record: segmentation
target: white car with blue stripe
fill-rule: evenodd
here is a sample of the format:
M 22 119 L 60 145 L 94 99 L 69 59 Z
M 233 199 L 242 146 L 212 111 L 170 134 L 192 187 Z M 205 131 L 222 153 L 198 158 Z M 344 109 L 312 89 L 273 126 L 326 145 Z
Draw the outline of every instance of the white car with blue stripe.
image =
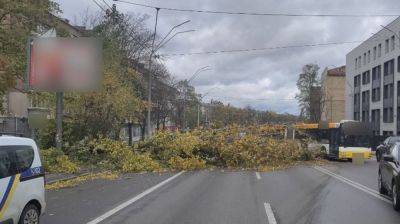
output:
M 39 223 L 40 215 L 44 213 L 46 205 L 45 201 L 44 174 L 44 170 L 41 163 L 38 147 L 32 139 L 26 138 L 7 136 L 0 136 L 0 223 L 29 224 L 35 224 Z

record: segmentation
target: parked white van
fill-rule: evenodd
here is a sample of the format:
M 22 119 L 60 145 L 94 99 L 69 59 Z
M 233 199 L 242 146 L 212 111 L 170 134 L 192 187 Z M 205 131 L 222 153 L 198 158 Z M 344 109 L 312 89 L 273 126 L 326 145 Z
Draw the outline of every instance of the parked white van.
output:
M 45 187 L 44 172 L 39 155 L 38 147 L 32 139 L 26 138 L 7 136 L 0 136 L 0 223 L 29 224 L 35 224 L 39 223 L 40 215 L 44 213 L 45 209 Z

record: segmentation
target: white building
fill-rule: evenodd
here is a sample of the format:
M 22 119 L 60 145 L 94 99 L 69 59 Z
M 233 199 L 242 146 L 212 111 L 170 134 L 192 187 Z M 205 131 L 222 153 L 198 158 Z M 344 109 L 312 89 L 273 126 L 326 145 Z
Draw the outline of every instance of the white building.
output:
M 400 16 L 392 22 L 348 53 L 346 56 L 346 76 L 345 115 L 346 119 L 369 121 L 373 123 L 374 134 L 387 135 L 400 134 Z

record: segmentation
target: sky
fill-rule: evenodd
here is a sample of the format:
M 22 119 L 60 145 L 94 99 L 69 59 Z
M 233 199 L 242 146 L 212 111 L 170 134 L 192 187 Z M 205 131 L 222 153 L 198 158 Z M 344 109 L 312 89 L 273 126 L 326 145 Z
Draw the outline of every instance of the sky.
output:
M 321 69 L 345 65 L 346 54 L 358 45 L 357 43 L 339 45 L 293 48 L 246 52 L 198 55 L 170 56 L 162 58 L 166 67 L 176 80 L 189 79 L 198 68 L 210 66 L 211 70 L 200 73 L 192 82 L 198 93 L 208 93 L 204 101 L 214 99 L 240 107 L 249 106 L 256 109 L 295 114 L 299 113 L 298 103 L 294 98 L 297 92 L 296 82 L 303 66 L 309 63 L 317 63 Z M 173 26 L 190 19 L 190 22 L 180 27 L 178 31 L 194 30 L 196 31 L 178 35 L 160 50 L 158 54 L 167 54 L 197 52 L 260 48 L 341 42 L 363 41 L 397 17 L 283 17 L 209 14 L 160 10 L 157 35 L 162 38 Z M 381 14 L 400 15 L 400 1 L 396 0 L 284 0 L 125 0 L 125 1 L 170 8 L 267 13 L 322 14 Z M 61 16 L 78 25 L 86 11 L 93 15 L 102 10 L 91 0 L 56 0 L 63 12 Z M 115 3 L 118 10 L 126 14 L 141 15 L 148 15 L 147 24 L 150 29 L 154 28 L 155 9 L 147 8 L 109 0 L 103 0 L 109 5 Z M 105 8 L 107 7 L 102 0 L 97 0 Z

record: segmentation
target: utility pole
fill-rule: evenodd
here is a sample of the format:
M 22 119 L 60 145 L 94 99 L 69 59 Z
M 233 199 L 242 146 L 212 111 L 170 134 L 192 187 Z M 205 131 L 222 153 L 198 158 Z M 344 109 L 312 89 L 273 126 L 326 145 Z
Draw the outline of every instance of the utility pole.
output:
M 197 109 L 197 126 L 199 129 L 200 123 L 200 106 L 201 102 L 199 102 Z
M 56 144 L 56 148 L 60 150 L 62 149 L 62 129 L 63 111 L 63 92 L 56 92 L 56 134 L 55 138 Z
M 156 14 L 155 25 L 152 43 L 151 48 L 151 53 L 149 59 L 148 74 L 149 72 L 148 79 L 148 101 L 147 120 L 147 137 L 150 138 L 152 134 L 151 131 L 151 107 L 151 98 L 152 78 L 152 74 L 151 70 L 152 64 L 152 60 L 154 52 L 154 44 L 156 36 L 158 20 L 158 16 L 160 8 L 156 8 Z

